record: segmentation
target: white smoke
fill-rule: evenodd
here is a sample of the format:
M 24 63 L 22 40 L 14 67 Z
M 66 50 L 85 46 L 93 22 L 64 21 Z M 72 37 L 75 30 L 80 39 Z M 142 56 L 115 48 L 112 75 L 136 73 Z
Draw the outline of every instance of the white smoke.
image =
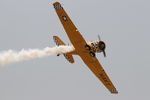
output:
M 51 55 L 61 54 L 73 51 L 74 49 L 73 47 L 69 46 L 60 46 L 56 47 L 51 47 L 53 48 L 47 47 L 42 50 L 36 49 L 32 49 L 26 50 L 22 49 L 21 51 L 17 52 L 12 50 L 4 51 L 5 52 L 0 52 L 0 66 L 1 66 L 12 63 L 16 62 L 20 62 L 21 61 L 33 59 L 38 58 L 40 58 Z

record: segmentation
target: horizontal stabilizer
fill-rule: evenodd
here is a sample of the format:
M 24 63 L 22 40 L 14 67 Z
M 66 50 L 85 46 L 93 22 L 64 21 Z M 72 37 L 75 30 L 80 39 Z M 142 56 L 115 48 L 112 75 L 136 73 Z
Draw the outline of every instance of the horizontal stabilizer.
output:
M 57 46 L 64 45 L 66 44 L 57 36 L 53 36 L 53 38 Z M 64 54 L 64 56 L 70 63 L 74 63 L 74 60 L 72 55 L 68 53 Z M 56 55 L 59 56 L 61 54 Z
M 57 36 L 53 36 L 54 41 L 58 47 L 60 45 L 65 45 L 65 43 Z

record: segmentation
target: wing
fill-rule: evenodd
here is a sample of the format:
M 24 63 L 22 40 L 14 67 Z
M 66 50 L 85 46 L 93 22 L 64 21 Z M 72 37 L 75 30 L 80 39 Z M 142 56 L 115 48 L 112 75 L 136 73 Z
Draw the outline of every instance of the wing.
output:
M 99 62 L 96 57 L 91 57 L 88 53 L 84 53 L 86 54 L 80 55 L 80 56 L 84 62 L 89 68 L 96 76 L 104 85 L 111 93 L 115 94 L 119 93 L 118 92 L 113 84 L 107 75 Z
M 81 51 L 86 49 L 84 47 L 86 44 L 86 42 L 80 33 L 71 20 L 63 8 L 59 2 L 56 2 L 53 4 L 57 14 L 66 32 L 71 42 L 76 49 L 77 50 L 79 50 L 80 48 Z

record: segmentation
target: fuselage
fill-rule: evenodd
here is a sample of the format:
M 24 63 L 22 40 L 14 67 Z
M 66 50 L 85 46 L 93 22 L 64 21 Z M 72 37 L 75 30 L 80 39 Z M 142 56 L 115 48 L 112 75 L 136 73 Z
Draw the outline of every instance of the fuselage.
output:
M 85 49 L 88 49 L 92 52 L 95 53 L 100 53 L 104 51 L 106 47 L 104 42 L 102 41 L 90 41 L 92 42 L 87 42 L 87 45 L 85 47 Z M 77 53 L 75 49 L 72 51 L 68 53 L 70 54 L 77 55 Z M 72 47 L 74 48 L 73 45 Z M 86 47 L 87 46 L 87 48 Z

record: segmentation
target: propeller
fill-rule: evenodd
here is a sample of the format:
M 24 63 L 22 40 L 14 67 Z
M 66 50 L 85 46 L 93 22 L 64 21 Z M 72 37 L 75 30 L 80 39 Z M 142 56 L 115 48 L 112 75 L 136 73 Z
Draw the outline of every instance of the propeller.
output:
M 104 49 L 103 53 L 104 57 L 106 57 L 106 53 Z
M 102 52 L 103 52 L 104 57 L 106 57 L 105 47 Z M 101 41 L 101 38 L 99 34 L 98 36 L 98 40 Z M 101 43 L 101 45 L 102 45 L 102 44 Z M 104 43 L 104 45 L 105 45 L 105 44 Z
M 99 34 L 98 37 L 99 41 L 101 41 L 101 38 Z

